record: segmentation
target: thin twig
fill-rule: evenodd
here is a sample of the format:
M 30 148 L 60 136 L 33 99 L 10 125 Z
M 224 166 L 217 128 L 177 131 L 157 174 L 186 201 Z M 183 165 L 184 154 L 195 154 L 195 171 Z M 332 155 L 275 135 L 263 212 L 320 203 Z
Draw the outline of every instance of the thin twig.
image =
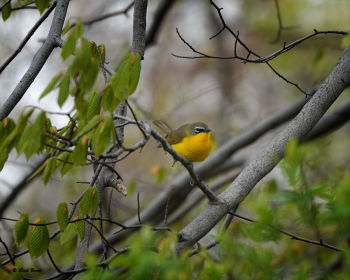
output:
M 139 223 L 142 224 L 140 213 L 140 197 L 139 199 L 140 194 L 138 191 L 137 196 L 137 202 L 138 208 L 137 206 L 138 217 Z
M 120 15 L 127 15 L 128 11 L 134 6 L 134 1 L 133 1 L 124 8 L 124 9 L 109 13 L 102 15 L 97 16 L 89 20 L 84 20 L 82 23 L 89 26 L 95 23 L 108 19 L 108 18 Z M 74 23 L 70 25 L 69 29 L 73 28 L 76 24 L 77 23 Z
M 336 251 L 343 251 L 343 250 L 334 246 L 323 242 L 322 238 L 318 241 L 307 239 L 288 232 L 277 227 L 272 225 L 266 225 L 268 226 L 275 230 L 280 232 L 281 233 L 290 237 L 291 237 L 291 239 L 300 241 L 311 244 L 320 246 Z M 240 215 L 232 212 L 230 212 L 228 213 L 243 220 L 247 221 L 251 223 L 256 223 L 258 222 L 254 220 Z
M 56 6 L 57 2 L 55 1 L 54 1 L 47 10 L 46 10 L 35 24 L 29 31 L 25 37 L 17 48 L 12 55 L 8 58 L 6 60 L 0 67 L 0 75 L 6 67 L 10 64 L 15 57 L 19 54 L 26 44 L 43 22 L 50 14 Z M 1 7 L 0 9 L 1 11 Z
M 12 264 L 15 265 L 15 261 L 9 250 L 8 246 L 6 244 L 2 239 L 0 235 L 0 243 L 2 244 L 6 251 L 6 253 L 9 257 Z

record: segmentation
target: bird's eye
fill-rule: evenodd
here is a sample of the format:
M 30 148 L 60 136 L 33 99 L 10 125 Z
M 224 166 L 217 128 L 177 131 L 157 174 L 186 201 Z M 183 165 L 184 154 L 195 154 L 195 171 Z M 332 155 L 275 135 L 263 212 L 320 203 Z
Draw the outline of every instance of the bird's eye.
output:
M 197 134 L 204 132 L 206 130 L 202 127 L 197 126 L 194 128 L 194 132 Z

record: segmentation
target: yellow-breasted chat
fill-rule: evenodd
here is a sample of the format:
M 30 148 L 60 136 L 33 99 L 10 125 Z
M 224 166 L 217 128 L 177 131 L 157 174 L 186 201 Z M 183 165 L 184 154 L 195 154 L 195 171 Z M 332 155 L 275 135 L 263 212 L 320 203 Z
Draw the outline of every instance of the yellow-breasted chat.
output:
M 201 122 L 187 123 L 174 130 L 168 125 L 164 121 L 155 120 L 154 123 L 157 126 L 165 133 L 165 137 L 168 142 L 176 152 L 184 157 L 190 161 L 197 162 L 205 160 L 209 154 L 212 146 L 211 137 L 211 131 L 205 123 Z

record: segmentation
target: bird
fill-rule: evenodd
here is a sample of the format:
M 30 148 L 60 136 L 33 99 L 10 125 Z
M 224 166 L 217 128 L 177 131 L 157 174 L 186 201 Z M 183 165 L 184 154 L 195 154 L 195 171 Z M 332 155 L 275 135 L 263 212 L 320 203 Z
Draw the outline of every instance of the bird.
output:
M 187 123 L 181 126 L 174 130 L 167 124 L 164 121 L 156 120 L 155 119 L 154 124 L 158 127 L 165 133 L 165 137 L 167 141 L 177 153 L 184 157 L 188 160 L 192 162 L 197 162 L 204 161 L 210 153 L 212 145 L 211 136 L 211 131 L 207 124 L 200 122 Z

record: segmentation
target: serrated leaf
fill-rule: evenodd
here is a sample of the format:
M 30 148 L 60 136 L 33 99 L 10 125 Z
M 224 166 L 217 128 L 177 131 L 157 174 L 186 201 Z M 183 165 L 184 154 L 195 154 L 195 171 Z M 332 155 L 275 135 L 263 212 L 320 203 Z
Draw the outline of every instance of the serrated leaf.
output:
M 79 220 L 74 222 L 76 232 L 78 233 L 80 241 L 82 241 L 84 239 L 85 235 L 85 221 L 83 220 Z M 76 217 L 75 221 L 76 220 L 81 218 L 83 217 Z
M 11 2 L 10 2 L 4 6 L 1 11 L 2 15 L 3 21 L 5 21 L 10 17 L 11 13 Z
M 120 103 L 120 101 L 116 98 L 114 94 L 113 89 L 109 83 L 108 82 L 105 86 L 104 90 L 102 91 L 102 95 L 101 102 L 103 109 L 110 112 L 111 113 L 113 113 L 116 108 Z
M 22 113 L 19 118 L 19 119 L 15 128 L 1 144 L 0 142 L 0 151 L 9 151 L 18 144 L 16 143 L 23 132 L 24 129 L 27 124 L 28 119 L 31 115 L 33 113 L 34 109 L 30 109 L 27 113 Z
M 49 6 L 50 2 L 50 0 L 35 0 L 35 3 L 40 13 L 41 15 L 43 11 Z
M 97 189 L 94 185 L 93 187 L 89 187 L 85 193 L 79 204 L 79 208 L 82 215 L 82 216 L 86 216 L 89 212 L 92 215 L 94 215 L 96 211 L 98 203 L 98 196 Z
M 72 153 L 70 158 L 73 162 L 74 164 L 79 165 L 83 165 L 87 162 L 86 161 L 88 149 L 87 141 L 84 145 L 83 140 L 83 139 L 87 139 L 83 137 L 77 144 Z
M 62 78 L 64 73 L 62 72 L 60 72 L 54 76 L 48 85 L 40 96 L 39 99 L 41 99 L 53 90 L 57 84 L 61 79 Z
M 69 95 L 70 80 L 70 76 L 69 72 L 66 72 L 61 81 L 59 85 L 58 103 L 58 104 L 61 108 L 62 106 L 68 97 Z
M 141 67 L 141 58 L 139 54 L 135 53 L 128 53 L 124 58 L 120 66 L 116 72 L 112 76 L 110 81 L 114 92 L 115 97 L 119 99 L 122 102 L 124 102 L 126 98 L 132 94 L 136 89 L 139 79 Z
M 74 168 L 73 164 L 69 162 L 69 159 L 71 154 L 67 152 L 63 152 L 65 153 L 60 154 L 60 156 L 58 157 L 63 163 L 60 173 L 62 177 Z
M 47 160 L 43 175 L 42 174 L 42 179 L 45 185 L 47 184 L 50 177 L 54 172 L 56 168 L 56 160 L 55 158 L 51 158 Z
M 96 129 L 92 138 L 92 146 L 95 154 L 98 156 L 102 154 L 111 142 L 111 133 L 115 133 L 114 132 L 113 120 L 110 115 L 104 118 L 104 119 L 98 126 Z
M 15 132 L 16 126 L 13 120 L 8 118 L 5 118 L 4 120 L 0 122 L 0 145 L 1 149 L 0 156 L 0 170 L 2 169 L 4 165 L 8 158 L 8 154 L 9 154 L 14 144 L 10 141 L 5 141 L 12 133 L 12 139 L 14 139 L 16 135 Z M 2 143 L 6 143 L 2 145 L 1 146 Z
M 14 229 L 14 233 L 16 242 L 18 245 L 22 243 L 25 239 L 26 235 L 28 231 L 29 225 L 29 221 L 28 214 L 26 213 L 22 213 L 18 221 L 15 225 Z
M 100 65 L 99 58 L 95 57 L 92 53 L 90 47 L 90 43 L 84 37 L 81 41 L 80 48 L 76 52 L 75 56 L 70 68 L 71 75 L 76 75 L 79 85 L 80 92 L 83 94 L 84 93 L 91 89 L 94 84 L 98 74 Z
M 63 46 L 62 45 L 62 50 L 61 55 L 64 61 L 68 56 L 69 56 L 75 52 L 76 48 L 76 41 L 82 36 L 84 31 L 82 23 L 79 19 L 76 24 L 71 30 L 68 34 L 67 38 Z
M 29 252 L 32 257 L 38 257 L 42 255 L 47 249 L 49 245 L 49 233 L 47 227 L 48 226 L 32 226 L 32 227 L 29 234 L 28 241 L 28 246 Z M 45 224 L 45 220 L 39 218 L 33 222 L 36 224 Z
M 88 104 L 86 99 L 81 96 L 75 98 L 75 106 L 79 114 L 79 119 L 84 121 L 87 120 Z
M 130 76 L 128 86 L 129 86 L 128 91 L 128 96 L 129 96 L 134 93 L 137 87 L 139 81 L 141 69 L 141 57 L 140 55 L 136 53 L 132 53 L 132 57 L 130 63 Z
M 95 116 L 96 115 L 100 114 L 100 107 L 101 105 L 99 93 L 95 92 L 92 92 L 89 96 L 87 101 L 88 103 L 87 119 L 89 119 L 89 120 Z
M 12 119 L 8 118 L 3 119 L 5 120 L 0 121 L 0 143 L 2 143 L 11 133 L 15 128 L 16 126 L 15 122 Z
M 60 235 L 60 244 L 62 245 L 73 239 L 77 234 L 76 228 L 74 224 L 73 223 L 69 223 L 65 229 Z
M 90 41 L 89 44 L 91 52 L 91 53 L 94 57 L 99 58 L 99 54 L 96 43 L 94 41 Z
M 3 169 L 4 165 L 6 162 L 8 158 L 8 153 L 9 155 L 10 151 L 9 149 L 3 149 L 0 154 L 0 172 Z
M 92 187 L 89 187 L 86 191 L 83 197 L 79 203 L 79 208 L 82 215 L 83 216 L 85 216 L 90 212 L 92 204 L 92 198 L 91 200 L 92 194 Z
M 25 153 L 27 159 L 29 159 L 33 154 L 41 151 L 43 147 L 44 143 L 45 132 L 46 126 L 46 119 L 45 112 L 41 112 L 37 117 L 33 124 L 34 125 L 28 125 L 24 130 L 17 144 L 17 150 L 18 154 Z M 35 141 L 32 140 L 35 139 Z
M 56 211 L 56 215 L 57 221 L 61 231 L 64 231 L 68 224 L 68 206 L 66 202 L 61 202 L 58 206 Z

